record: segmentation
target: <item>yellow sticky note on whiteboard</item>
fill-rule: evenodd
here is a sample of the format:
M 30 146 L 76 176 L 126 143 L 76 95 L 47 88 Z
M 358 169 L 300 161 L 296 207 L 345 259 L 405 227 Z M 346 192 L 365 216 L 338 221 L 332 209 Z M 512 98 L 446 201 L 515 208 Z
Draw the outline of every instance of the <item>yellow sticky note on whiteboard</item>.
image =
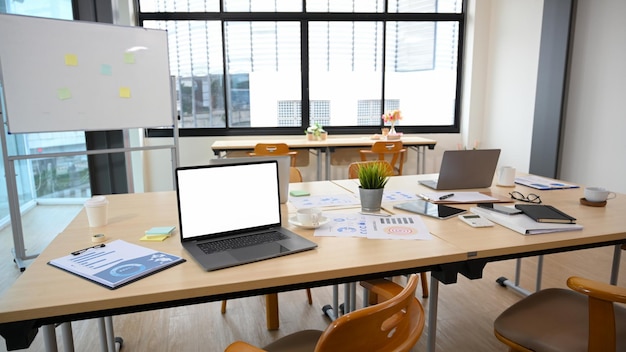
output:
M 119 96 L 122 98 L 130 98 L 131 96 L 131 92 L 129 87 L 121 87 L 119 90 Z
M 134 64 L 135 62 L 135 57 L 134 53 L 124 53 L 124 63 L 129 64 Z
M 65 64 L 68 66 L 78 66 L 78 60 L 77 55 L 73 54 L 65 54 Z

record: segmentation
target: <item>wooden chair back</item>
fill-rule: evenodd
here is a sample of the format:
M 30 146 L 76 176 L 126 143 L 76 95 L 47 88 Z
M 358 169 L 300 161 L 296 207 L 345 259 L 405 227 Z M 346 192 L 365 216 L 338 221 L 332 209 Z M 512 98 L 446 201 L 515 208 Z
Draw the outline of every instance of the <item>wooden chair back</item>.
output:
M 292 166 L 291 168 L 290 166 L 290 178 L 289 182 L 292 183 L 296 183 L 303 182 L 302 174 L 301 173 L 298 168 Z
M 406 150 L 403 146 L 402 141 L 377 141 L 372 145 L 371 149 L 364 150 L 360 150 L 361 161 L 365 161 L 370 160 L 372 156 L 376 156 L 376 160 L 385 160 L 390 158 L 389 164 L 394 168 L 394 175 L 402 175 L 405 154 Z
M 294 167 L 296 166 L 297 151 L 291 151 L 288 145 L 284 143 L 256 143 L 255 147 L 253 152 L 248 153 L 248 155 L 253 156 L 268 156 L 287 155 L 291 156 L 291 166 Z
M 382 299 L 381 303 L 363 308 L 344 315 L 332 322 L 318 340 L 315 351 L 410 351 L 422 334 L 425 323 L 424 309 L 415 296 L 419 276 L 412 274 L 404 288 L 386 280 L 377 280 L 362 282 L 362 285 Z
M 350 179 L 354 179 L 358 178 L 358 173 L 359 167 L 363 165 L 377 163 L 387 169 L 390 176 L 394 174 L 394 172 L 393 168 L 389 162 L 385 160 L 371 160 L 373 161 L 368 161 L 354 162 L 349 164 L 348 171 L 348 178 Z

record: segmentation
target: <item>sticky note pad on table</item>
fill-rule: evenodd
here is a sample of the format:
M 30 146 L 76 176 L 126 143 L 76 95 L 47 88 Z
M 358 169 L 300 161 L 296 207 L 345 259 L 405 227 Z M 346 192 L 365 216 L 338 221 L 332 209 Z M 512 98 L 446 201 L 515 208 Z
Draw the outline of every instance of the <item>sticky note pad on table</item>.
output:
M 168 236 L 174 231 L 175 227 L 176 226 L 162 226 L 160 227 L 153 227 L 148 230 L 145 231 L 145 235 L 149 237 L 154 236 L 159 236 L 164 235 Z
M 145 235 L 139 239 L 141 240 L 139 241 L 163 241 L 169 237 L 169 235 L 154 235 L 148 236 L 150 235 Z

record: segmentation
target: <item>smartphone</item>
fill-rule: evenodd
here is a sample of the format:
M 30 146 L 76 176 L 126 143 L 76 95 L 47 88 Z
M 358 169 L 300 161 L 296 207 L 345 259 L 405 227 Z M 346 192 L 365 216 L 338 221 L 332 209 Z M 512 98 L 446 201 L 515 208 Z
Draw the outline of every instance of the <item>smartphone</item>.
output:
M 497 212 L 509 215 L 513 215 L 520 214 L 523 212 L 518 209 L 497 204 L 491 203 L 477 203 L 478 207 L 481 208 L 486 209 Z

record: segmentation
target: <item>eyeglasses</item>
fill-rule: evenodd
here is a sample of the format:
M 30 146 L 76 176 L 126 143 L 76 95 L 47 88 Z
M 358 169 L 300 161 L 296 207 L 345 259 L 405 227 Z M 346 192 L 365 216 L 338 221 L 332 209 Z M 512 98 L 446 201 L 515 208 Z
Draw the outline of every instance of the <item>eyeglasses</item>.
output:
M 521 192 L 514 191 L 509 193 L 509 194 L 513 199 L 525 202 L 532 203 L 541 204 L 542 202 L 539 195 L 537 195 L 533 193 L 529 193 L 528 196 L 524 196 Z

